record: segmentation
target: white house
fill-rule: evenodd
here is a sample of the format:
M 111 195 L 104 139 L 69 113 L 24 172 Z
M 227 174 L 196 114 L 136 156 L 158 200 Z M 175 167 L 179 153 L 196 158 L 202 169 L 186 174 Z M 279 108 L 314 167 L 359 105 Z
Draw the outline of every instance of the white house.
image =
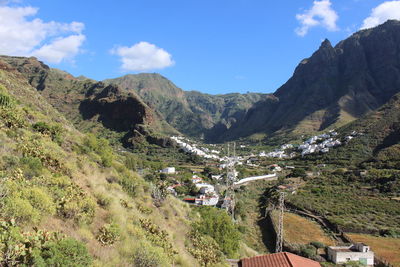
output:
M 370 247 L 362 243 L 357 243 L 352 245 L 346 246 L 329 246 L 327 251 L 328 255 L 328 260 L 329 260 L 336 264 L 341 264 L 345 263 L 349 261 L 357 261 L 365 265 L 370 266 L 374 266 L 374 252 L 370 250 Z
M 215 194 L 214 194 L 210 196 L 204 195 L 200 195 L 196 198 L 195 199 L 195 204 L 198 205 L 210 206 L 214 206 L 218 203 L 219 199 L 219 196 Z
M 176 170 L 175 171 L 175 167 L 169 167 L 162 169 L 161 172 L 167 174 L 175 174 Z
M 204 194 L 213 193 L 215 190 L 214 186 L 209 184 L 203 183 L 199 183 L 195 184 L 195 185 L 197 189 L 198 188 L 201 194 Z

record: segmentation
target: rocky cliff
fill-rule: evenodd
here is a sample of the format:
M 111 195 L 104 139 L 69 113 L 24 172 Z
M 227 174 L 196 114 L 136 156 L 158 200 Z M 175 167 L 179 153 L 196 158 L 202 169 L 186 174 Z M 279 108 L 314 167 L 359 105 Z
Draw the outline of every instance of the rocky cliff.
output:
M 293 131 L 299 133 L 322 130 L 332 126 L 339 126 L 349 122 L 384 104 L 395 94 L 400 91 L 400 22 L 391 20 L 375 28 L 359 31 L 333 47 L 328 40 L 323 41 L 319 49 L 309 58 L 302 60 L 295 70 L 292 77 L 274 93 L 276 101 L 268 100 L 258 104 L 247 112 L 245 117 L 225 133 L 225 138 L 234 138 L 246 136 L 256 132 L 264 132 L 270 134 Z

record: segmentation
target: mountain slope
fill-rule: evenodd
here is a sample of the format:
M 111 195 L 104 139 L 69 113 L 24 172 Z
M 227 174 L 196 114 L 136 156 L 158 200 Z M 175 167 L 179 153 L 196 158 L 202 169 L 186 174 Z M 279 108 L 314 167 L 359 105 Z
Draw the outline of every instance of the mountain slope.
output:
M 354 132 L 359 134 L 344 146 L 340 147 L 325 155 L 320 157 L 330 162 L 335 162 L 344 165 L 352 165 L 365 164 L 374 166 L 380 168 L 392 168 L 396 169 L 400 168 L 400 92 L 391 98 L 390 101 L 375 111 L 371 112 L 338 130 L 344 137 Z
M 385 103 L 396 93 L 400 91 L 400 21 L 389 21 L 375 28 L 359 31 L 333 47 L 328 40 L 324 41 L 316 52 L 309 58 L 302 61 L 297 67 L 292 77 L 273 94 L 278 101 L 266 101 L 258 104 L 247 112 L 246 116 L 234 126 L 225 134 L 225 138 L 231 139 L 248 136 L 255 132 L 265 132 L 269 134 L 292 131 L 299 134 L 306 132 L 323 130 L 330 126 L 343 125 L 379 107 Z
M 12 57 L 1 56 L 0 59 L 7 63 L 13 67 L 26 78 L 28 82 L 40 92 L 47 100 L 50 103 L 62 113 L 81 130 L 88 130 L 101 132 L 112 139 L 122 139 L 125 145 L 132 146 L 136 142 L 145 140 L 161 145 L 167 145 L 169 140 L 165 138 L 159 133 L 175 133 L 176 131 L 156 115 L 152 109 L 147 106 L 135 92 L 127 92 L 114 85 L 107 85 L 103 83 L 87 79 L 78 79 L 67 73 L 56 69 L 51 69 L 46 65 L 34 58 Z
M 125 167 L 125 156 L 115 154 L 106 141 L 77 131 L 67 119 L 50 105 L 37 89 L 32 87 L 21 73 L 10 65 L 0 61 L 0 207 L 1 227 L 0 266 L 93 266 L 138 266 L 137 262 L 150 263 L 160 266 L 169 266 L 174 262 L 181 266 L 199 265 L 185 247 L 184 240 L 190 224 L 189 217 L 190 208 L 181 202 L 171 198 L 166 199 L 161 208 L 153 207 L 147 183 L 136 173 Z M 148 226 L 163 234 L 163 247 L 150 240 Z M 164 215 L 173 211 L 175 215 L 168 218 Z
M 270 97 L 266 94 L 251 93 L 246 94 L 209 95 L 194 91 L 183 91 L 166 78 L 158 74 L 152 74 L 144 73 L 135 75 L 130 74 L 119 78 L 105 80 L 104 82 L 110 84 L 115 84 L 129 92 L 134 91 L 152 108 L 161 114 L 162 118 L 166 120 L 171 125 L 184 134 L 197 137 L 202 137 L 208 141 L 214 141 L 221 131 L 225 131 L 235 122 L 242 119 L 247 110 L 255 103 Z

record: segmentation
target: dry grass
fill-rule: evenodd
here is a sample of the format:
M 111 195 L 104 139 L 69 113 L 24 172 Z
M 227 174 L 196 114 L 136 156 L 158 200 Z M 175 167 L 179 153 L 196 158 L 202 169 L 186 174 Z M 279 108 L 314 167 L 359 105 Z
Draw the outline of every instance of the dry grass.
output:
M 326 234 L 318 224 L 318 223 L 295 214 L 291 213 L 285 213 L 284 218 L 284 234 L 285 240 L 291 243 L 302 244 L 307 244 L 313 241 L 323 242 L 326 245 L 334 245 L 334 241 L 328 236 Z
M 400 238 L 392 238 L 380 237 L 364 234 L 348 234 L 354 241 L 358 242 L 362 242 L 370 246 L 372 250 L 376 253 L 376 255 L 381 257 L 385 259 L 395 266 L 400 267 Z

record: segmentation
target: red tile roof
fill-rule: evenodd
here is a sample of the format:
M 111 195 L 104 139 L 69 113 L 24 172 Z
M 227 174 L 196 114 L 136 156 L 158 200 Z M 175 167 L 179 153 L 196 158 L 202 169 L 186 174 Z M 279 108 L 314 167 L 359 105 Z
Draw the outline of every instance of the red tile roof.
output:
M 282 253 L 277 253 L 265 255 L 257 256 L 250 258 L 245 258 L 240 261 L 242 267 L 322 267 L 318 262 L 287 252 L 280 252 Z

